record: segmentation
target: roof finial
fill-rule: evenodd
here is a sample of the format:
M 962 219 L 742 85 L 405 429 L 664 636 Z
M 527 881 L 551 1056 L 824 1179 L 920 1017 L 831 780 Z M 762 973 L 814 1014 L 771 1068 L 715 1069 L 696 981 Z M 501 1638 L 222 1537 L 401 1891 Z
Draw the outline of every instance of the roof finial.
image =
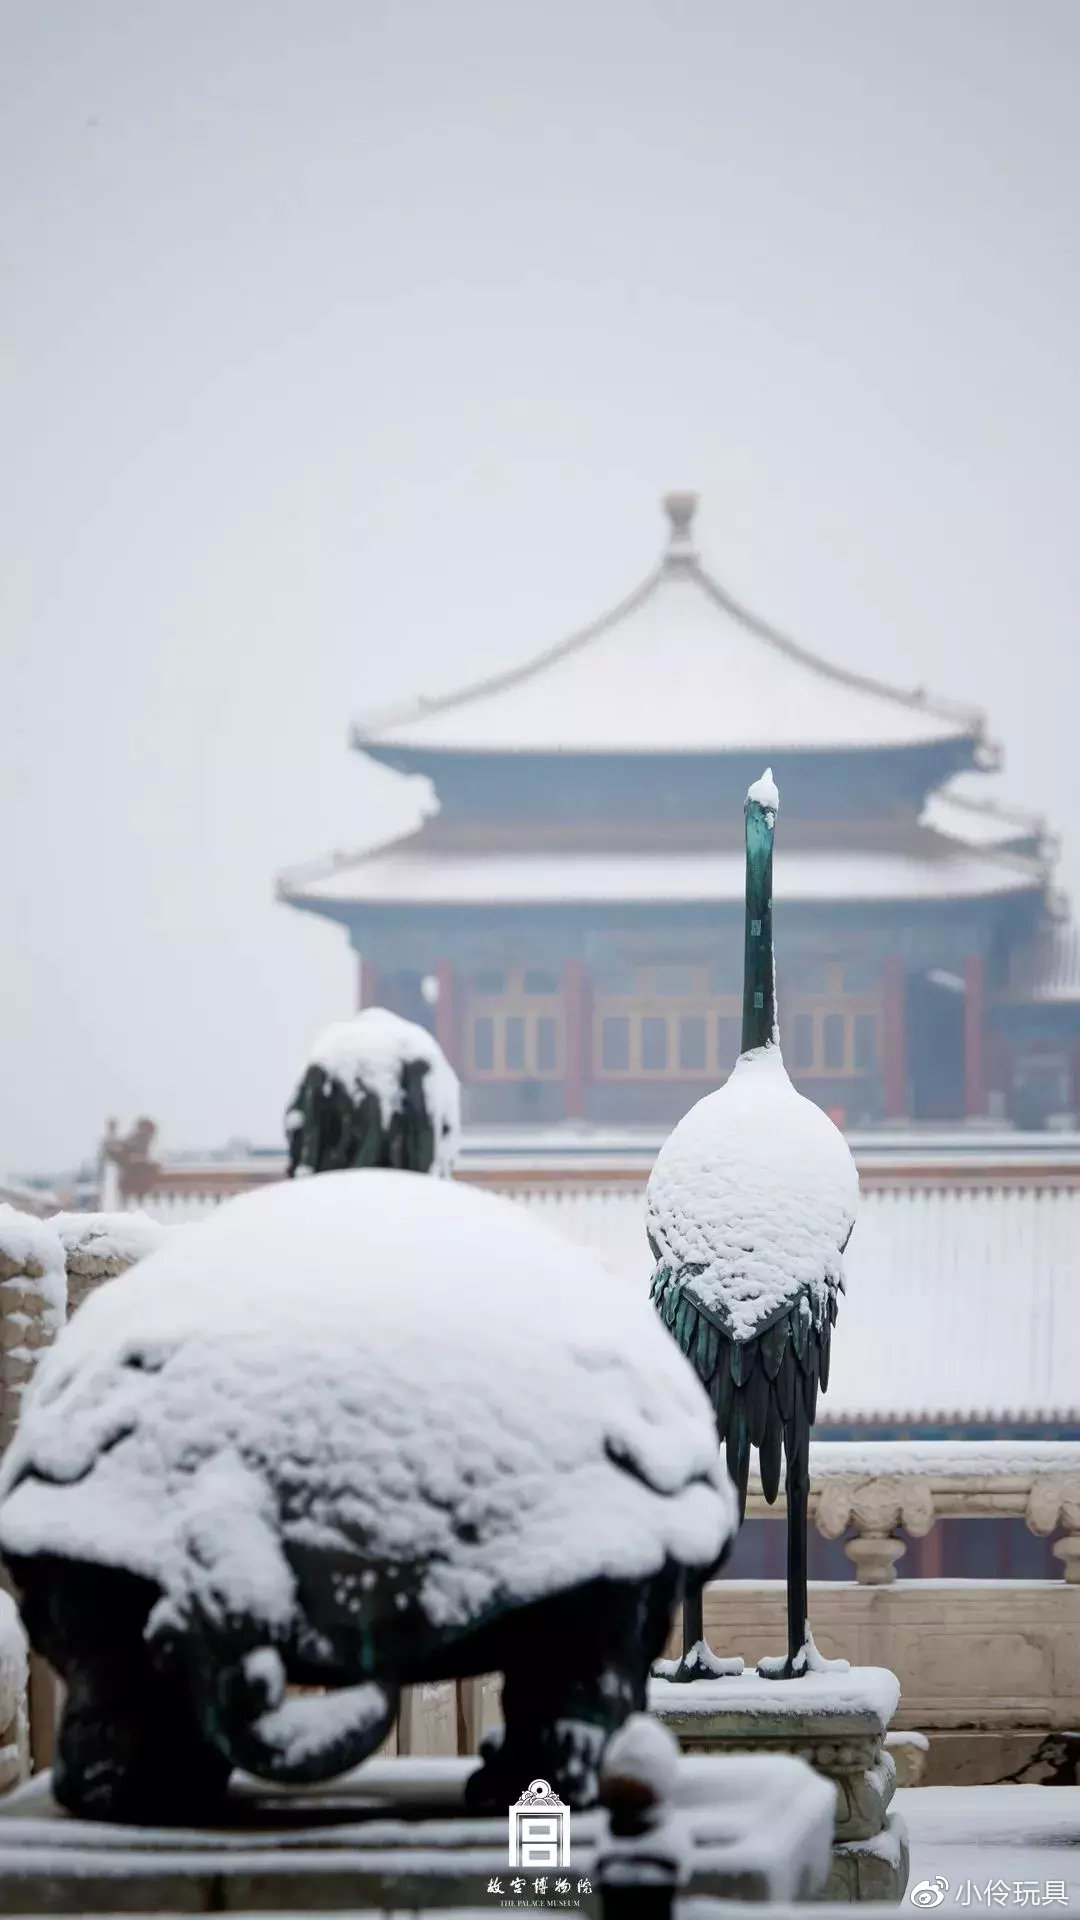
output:
M 698 495 L 691 491 L 673 491 L 664 496 L 663 505 L 671 526 L 667 551 L 669 557 L 687 558 L 692 557 L 695 551 L 693 541 L 693 523 L 698 503 Z

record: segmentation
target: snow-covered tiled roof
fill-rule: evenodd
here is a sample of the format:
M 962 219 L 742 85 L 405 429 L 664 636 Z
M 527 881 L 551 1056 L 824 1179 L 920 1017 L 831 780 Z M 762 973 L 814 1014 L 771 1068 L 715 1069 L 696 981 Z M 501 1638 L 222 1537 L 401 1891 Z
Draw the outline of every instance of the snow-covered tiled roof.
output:
M 1048 926 L 1034 943 L 1014 952 L 1011 960 L 1007 999 L 1043 1004 L 1080 1004 L 1080 930 L 1069 923 Z
M 891 1424 L 1069 1422 L 1080 1419 L 1080 1380 L 1075 1357 L 1080 1348 L 1080 1186 L 1042 1187 L 1035 1185 L 971 1187 L 935 1185 L 865 1191 L 845 1258 L 847 1286 L 833 1340 L 832 1378 L 818 1420 Z M 565 1233 L 622 1264 L 644 1287 L 652 1267 L 644 1239 L 644 1194 L 627 1185 L 574 1191 L 523 1187 L 516 1197 Z
M 329 908 L 334 904 L 463 906 L 610 903 L 739 903 L 744 899 L 745 857 L 740 850 L 610 852 L 569 850 L 493 852 L 445 848 L 419 835 L 280 878 L 279 897 L 294 903 Z M 1021 855 L 936 847 L 925 855 L 905 850 L 792 849 L 776 860 L 775 889 L 779 901 L 891 901 L 993 897 L 1041 888 L 1045 877 L 1039 862 Z
M 1009 806 L 979 790 L 984 776 L 962 773 L 928 797 L 921 818 L 922 824 L 975 849 L 1027 847 L 1042 853 L 1044 858 L 1051 858 L 1055 849 L 1044 818 Z
M 691 540 L 695 496 L 677 493 L 664 501 L 671 525 L 670 545 L 660 564 L 628 598 L 592 625 L 521 665 L 442 698 L 426 699 L 356 725 L 353 743 L 362 749 L 428 752 L 727 753 L 901 747 L 948 741 L 983 742 L 983 717 L 827 663 L 770 626 L 731 597 L 702 566 Z

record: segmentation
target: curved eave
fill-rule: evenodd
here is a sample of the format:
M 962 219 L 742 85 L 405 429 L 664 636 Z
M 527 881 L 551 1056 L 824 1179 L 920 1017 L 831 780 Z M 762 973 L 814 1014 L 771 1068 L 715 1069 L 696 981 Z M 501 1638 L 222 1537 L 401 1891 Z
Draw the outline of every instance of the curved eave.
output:
M 920 816 L 921 824 L 977 850 L 996 849 L 1026 855 L 1037 860 L 1049 871 L 1060 854 L 1060 842 L 1050 830 L 1045 817 L 1005 805 L 997 799 L 955 790 L 947 785 L 928 795 Z
M 358 909 L 435 910 L 684 907 L 739 905 L 744 898 L 745 864 L 741 852 L 645 854 L 492 853 L 435 855 L 405 843 L 280 878 L 277 897 L 294 907 L 345 919 Z M 1014 858 L 965 856 L 945 861 L 870 852 L 789 853 L 776 871 L 776 898 L 781 905 L 909 905 L 998 900 L 1044 892 L 1044 875 L 1029 862 Z
M 350 729 L 348 746 L 402 775 L 428 777 L 438 786 L 439 774 L 470 765 L 487 767 L 595 765 L 614 766 L 620 762 L 655 763 L 676 759 L 681 766 L 708 765 L 735 767 L 744 762 L 757 774 L 763 759 L 782 767 L 801 762 L 808 766 L 843 760 L 864 764 L 881 755 L 941 755 L 946 774 L 971 769 L 993 771 L 1000 765 L 1000 748 L 976 732 L 912 740 L 785 744 L 769 737 L 748 745 L 674 750 L 668 745 L 543 747 L 458 747 L 371 740 L 358 725 Z

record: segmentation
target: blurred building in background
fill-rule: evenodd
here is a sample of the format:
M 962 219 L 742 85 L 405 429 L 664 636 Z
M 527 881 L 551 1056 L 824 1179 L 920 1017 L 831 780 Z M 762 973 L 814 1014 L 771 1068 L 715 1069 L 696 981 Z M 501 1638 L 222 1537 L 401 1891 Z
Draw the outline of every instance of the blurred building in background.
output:
M 733 600 L 702 565 L 694 543 L 695 496 L 675 493 L 665 500 L 670 537 L 658 567 L 611 613 L 527 663 L 445 698 L 425 701 L 355 727 L 354 746 L 387 767 L 431 781 L 439 806 L 408 836 L 281 877 L 283 901 L 339 922 L 358 955 L 361 1004 L 382 1003 L 433 1028 L 464 1081 L 466 1119 L 474 1125 L 666 1129 L 732 1066 L 739 1049 L 743 874 L 742 800 L 748 785 L 770 762 L 782 795 L 775 884 L 784 1059 L 796 1084 L 850 1129 L 964 1122 L 1069 1127 L 1080 1101 L 1080 950 L 1053 889 L 1054 843 L 1042 819 L 1008 810 L 981 792 L 1001 762 L 980 715 L 821 661 Z

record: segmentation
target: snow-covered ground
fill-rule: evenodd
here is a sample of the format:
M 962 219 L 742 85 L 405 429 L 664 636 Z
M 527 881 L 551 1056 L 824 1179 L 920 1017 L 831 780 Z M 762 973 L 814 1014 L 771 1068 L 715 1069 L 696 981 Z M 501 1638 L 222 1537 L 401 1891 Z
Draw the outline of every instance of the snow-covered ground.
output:
M 907 1823 L 911 1848 L 911 1867 L 906 1905 L 925 1905 L 944 1912 L 980 1908 L 1000 1911 L 1021 1906 L 1050 1906 L 1051 1911 L 1080 1908 L 1080 1789 L 1069 1787 L 1020 1786 L 932 1787 L 898 1791 L 894 1802 Z M 911 1901 L 921 1882 L 946 1881 L 947 1888 L 931 1887 L 931 1893 L 942 1892 L 941 1900 Z

